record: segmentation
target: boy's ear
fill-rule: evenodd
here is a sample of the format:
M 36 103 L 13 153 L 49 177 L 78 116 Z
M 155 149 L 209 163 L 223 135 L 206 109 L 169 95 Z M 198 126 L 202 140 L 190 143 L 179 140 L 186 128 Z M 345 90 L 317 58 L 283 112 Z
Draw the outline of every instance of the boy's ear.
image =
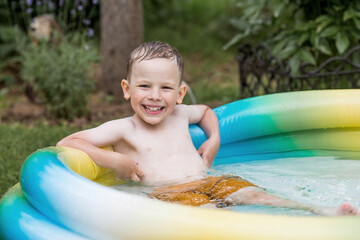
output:
M 130 98 L 130 89 L 129 82 L 125 79 L 124 78 L 121 82 L 121 86 L 123 91 L 124 97 L 127 100 L 131 99 Z
M 186 94 L 187 90 L 187 88 L 185 84 L 181 84 L 179 91 L 178 97 L 176 103 L 178 104 L 182 104 L 182 102 Z

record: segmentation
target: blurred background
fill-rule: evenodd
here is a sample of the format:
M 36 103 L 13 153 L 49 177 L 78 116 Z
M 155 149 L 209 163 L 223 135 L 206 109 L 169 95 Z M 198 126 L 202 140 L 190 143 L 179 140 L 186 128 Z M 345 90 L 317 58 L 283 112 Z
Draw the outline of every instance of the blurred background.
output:
M 234 28 L 229 21 L 235 14 L 236 0 L 216 1 L 187 0 L 183 1 L 169 0 L 120 1 L 104 0 L 53 1 L 48 0 L 1 1 L 0 14 L 1 19 L 0 42 L 1 69 L 0 78 L 0 105 L 1 121 L 32 121 L 36 119 L 79 121 L 84 122 L 105 120 L 131 114 L 130 110 L 122 97 L 121 80 L 126 77 L 126 60 L 132 50 L 144 41 L 164 41 L 177 48 L 185 59 L 185 69 L 184 80 L 190 85 L 197 102 L 208 104 L 213 107 L 235 100 L 238 95 L 237 78 L 236 51 L 224 51 L 222 48 L 234 34 Z M 186 103 L 191 103 L 191 99 L 187 96 Z
M 214 107 L 246 97 L 284 91 L 330 88 L 358 88 L 360 65 L 359 46 L 360 36 L 360 1 L 353 0 L 180 0 L 0 0 L 0 192 L 0 196 L 11 186 L 18 181 L 22 163 L 29 154 L 39 148 L 55 145 L 58 140 L 71 133 L 113 119 L 132 115 L 132 111 L 128 103 L 123 100 L 120 85 L 121 79 L 126 78 L 126 61 L 129 53 L 143 41 L 164 41 L 177 48 L 185 60 L 184 80 L 189 86 L 197 102 Z M 337 78 L 323 79 L 317 75 L 325 70 Z M 188 94 L 184 102 L 190 104 L 194 101 Z M 344 77 L 349 71 L 354 75 Z

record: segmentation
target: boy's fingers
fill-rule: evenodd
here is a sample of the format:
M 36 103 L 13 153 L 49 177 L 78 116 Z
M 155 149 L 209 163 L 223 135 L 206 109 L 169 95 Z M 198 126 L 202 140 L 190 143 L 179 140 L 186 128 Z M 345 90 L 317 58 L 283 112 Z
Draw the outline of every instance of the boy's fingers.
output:
M 204 147 L 202 145 L 198 150 L 199 155 L 202 155 L 204 151 Z
M 134 173 L 133 175 L 132 173 L 131 180 L 138 182 L 140 182 L 140 180 L 137 174 Z
M 144 175 L 143 171 L 139 168 L 138 168 L 136 172 L 136 174 L 141 180 Z

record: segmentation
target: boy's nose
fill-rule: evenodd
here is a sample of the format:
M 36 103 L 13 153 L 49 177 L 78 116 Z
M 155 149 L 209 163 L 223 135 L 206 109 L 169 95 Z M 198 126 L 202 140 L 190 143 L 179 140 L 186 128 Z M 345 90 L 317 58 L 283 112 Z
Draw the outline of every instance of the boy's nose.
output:
M 161 93 L 159 89 L 152 89 L 152 90 L 149 95 L 149 99 L 152 99 L 150 100 L 156 101 L 161 100 Z

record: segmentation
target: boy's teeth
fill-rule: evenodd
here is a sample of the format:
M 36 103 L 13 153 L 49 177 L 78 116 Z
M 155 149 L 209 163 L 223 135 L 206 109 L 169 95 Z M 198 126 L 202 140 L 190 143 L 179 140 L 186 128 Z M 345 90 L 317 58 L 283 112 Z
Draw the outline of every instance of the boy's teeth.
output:
M 161 110 L 161 107 L 151 107 L 145 106 L 146 108 L 147 109 L 151 111 L 157 111 Z

